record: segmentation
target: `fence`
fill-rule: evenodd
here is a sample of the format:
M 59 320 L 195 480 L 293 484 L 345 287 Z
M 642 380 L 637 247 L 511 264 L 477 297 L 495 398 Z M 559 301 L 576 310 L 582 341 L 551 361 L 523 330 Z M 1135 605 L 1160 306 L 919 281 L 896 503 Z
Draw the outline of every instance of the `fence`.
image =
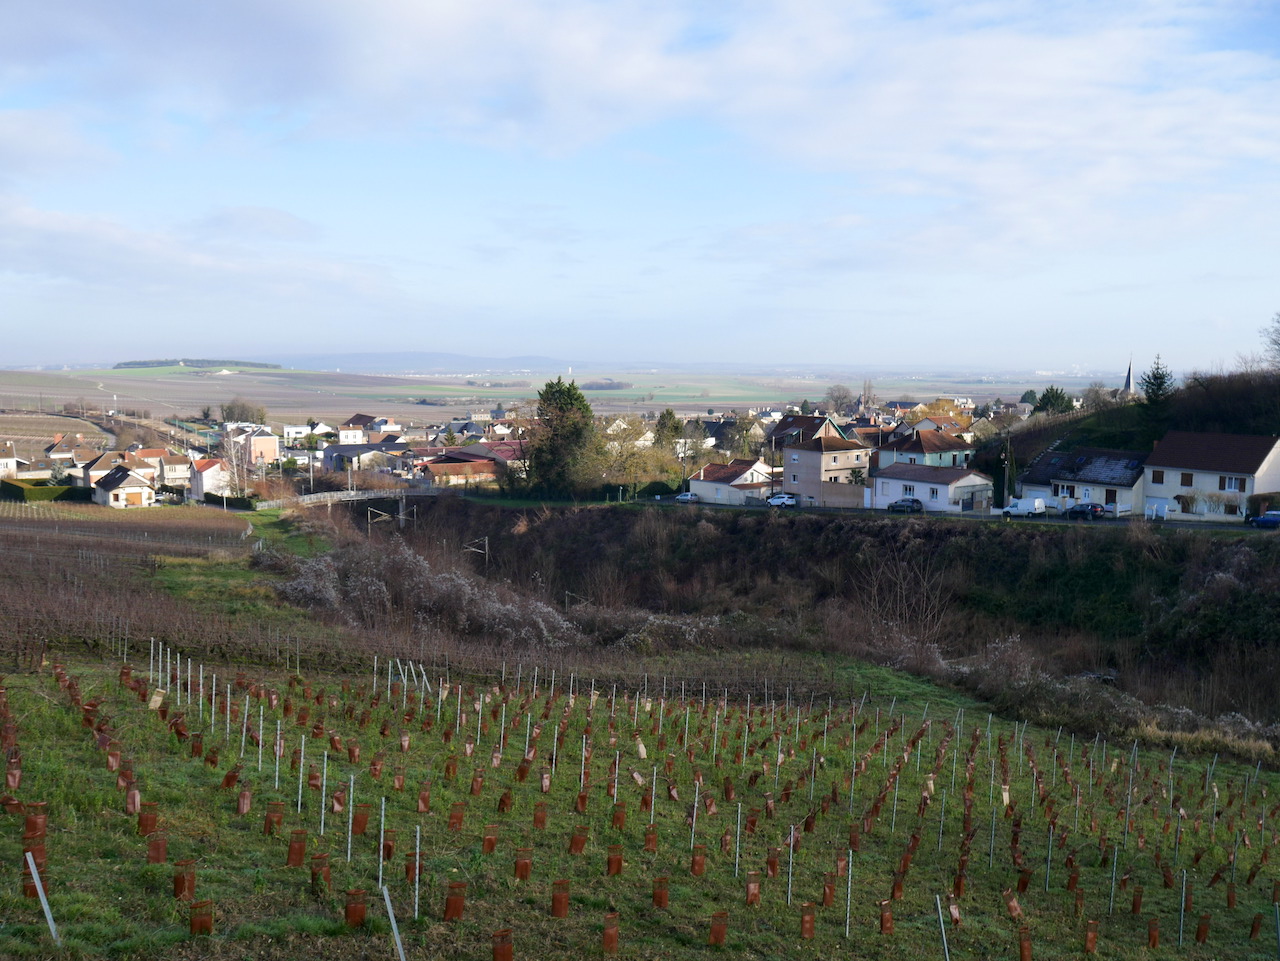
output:
M 349 501 L 395 499 L 408 496 L 437 496 L 440 492 L 438 488 L 393 488 L 377 490 L 364 490 L 325 492 L 301 495 L 283 499 L 258 501 L 255 506 L 256 511 L 286 507 L 296 507 Z

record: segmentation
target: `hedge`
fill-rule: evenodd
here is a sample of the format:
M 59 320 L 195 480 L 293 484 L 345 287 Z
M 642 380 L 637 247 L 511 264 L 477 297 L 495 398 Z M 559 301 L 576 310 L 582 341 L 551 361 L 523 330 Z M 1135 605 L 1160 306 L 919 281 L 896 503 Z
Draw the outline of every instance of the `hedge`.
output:
M 68 501 L 91 502 L 93 497 L 92 488 L 65 486 L 39 486 L 20 480 L 6 479 L 0 482 L 0 494 L 7 498 L 27 502 Z
M 247 496 L 224 496 L 214 493 L 205 493 L 204 498 L 205 503 L 216 506 L 223 506 L 240 510 L 255 510 L 255 499 Z

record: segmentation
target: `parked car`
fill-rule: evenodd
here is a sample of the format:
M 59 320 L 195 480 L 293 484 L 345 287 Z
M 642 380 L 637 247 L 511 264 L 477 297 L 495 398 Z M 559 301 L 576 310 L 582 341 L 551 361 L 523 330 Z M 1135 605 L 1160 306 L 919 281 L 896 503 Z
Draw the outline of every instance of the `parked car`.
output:
M 690 504 L 699 502 L 700 499 L 698 494 L 686 491 L 676 495 L 675 499 L 677 503 L 681 503 Z
M 890 503 L 887 508 L 888 512 L 913 513 L 923 512 L 924 508 L 923 504 L 919 499 L 912 497 L 904 497 Z
M 1257 516 L 1253 517 L 1247 519 L 1246 523 L 1256 528 L 1263 529 L 1275 529 L 1280 528 L 1280 510 L 1271 510 Z
M 766 503 L 772 507 L 792 507 L 796 506 L 796 499 L 794 495 L 789 493 L 777 493 L 767 498 Z
M 1043 498 L 1027 498 L 1011 498 L 1004 507 L 992 507 L 992 513 L 1002 514 L 1004 518 L 1033 516 L 1042 517 L 1046 512 L 1046 506 Z
M 1097 519 L 1106 517 L 1106 509 L 1104 505 L 1093 502 L 1082 502 L 1073 505 L 1066 510 L 1065 515 L 1068 519 Z

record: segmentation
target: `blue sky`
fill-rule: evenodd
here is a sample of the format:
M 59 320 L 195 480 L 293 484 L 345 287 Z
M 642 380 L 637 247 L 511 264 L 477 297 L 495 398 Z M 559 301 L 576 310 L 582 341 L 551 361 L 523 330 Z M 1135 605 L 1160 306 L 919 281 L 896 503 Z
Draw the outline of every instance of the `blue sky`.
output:
M 876 366 L 910 363 L 969 368 L 1120 369 L 1131 354 L 1140 370 L 1158 351 L 1175 370 L 1237 365 L 1280 304 L 1280 19 L 1266 2 L 988 2 L 476 0 L 453 4 L 408 0 L 222 0 L 217 4 L 13 0 L 0 35 L 0 298 L 7 364 L 404 348 L 500 356 L 539 353 L 585 361 L 627 359 Z

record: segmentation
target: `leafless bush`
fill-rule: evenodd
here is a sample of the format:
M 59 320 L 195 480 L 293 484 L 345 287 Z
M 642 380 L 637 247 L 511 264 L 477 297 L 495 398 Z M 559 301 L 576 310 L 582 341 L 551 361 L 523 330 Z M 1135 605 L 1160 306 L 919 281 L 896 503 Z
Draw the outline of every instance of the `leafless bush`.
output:
M 372 628 L 393 625 L 406 630 L 450 631 L 460 635 L 484 638 L 506 645 L 553 647 L 582 641 L 578 630 L 552 606 L 519 594 L 506 586 L 488 583 L 457 570 L 437 570 L 397 538 L 380 544 L 356 542 L 340 547 L 324 557 L 302 563 L 294 577 L 278 586 L 279 596 L 290 603 L 332 613 L 351 624 Z

